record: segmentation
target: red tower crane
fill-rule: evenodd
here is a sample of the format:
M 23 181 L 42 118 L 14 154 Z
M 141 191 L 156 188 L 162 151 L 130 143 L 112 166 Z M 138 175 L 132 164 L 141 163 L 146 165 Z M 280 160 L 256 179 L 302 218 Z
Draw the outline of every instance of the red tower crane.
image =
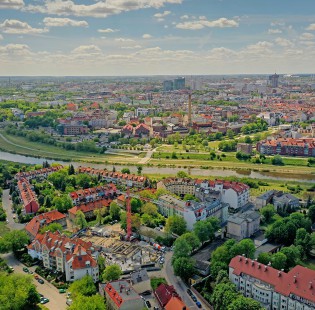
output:
M 132 220 L 131 215 L 132 217 L 131 210 L 130 195 L 130 191 L 128 186 L 127 190 L 126 205 L 127 216 L 126 218 L 127 230 L 127 234 L 126 239 L 129 241 L 132 235 Z

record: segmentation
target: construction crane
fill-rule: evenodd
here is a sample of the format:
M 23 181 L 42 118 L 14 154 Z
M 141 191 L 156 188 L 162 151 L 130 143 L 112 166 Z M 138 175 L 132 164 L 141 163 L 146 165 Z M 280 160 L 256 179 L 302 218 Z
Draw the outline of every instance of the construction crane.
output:
M 130 190 L 128 186 L 127 190 L 126 205 L 127 216 L 126 214 L 126 218 L 127 230 L 126 240 L 130 241 L 131 240 L 132 232 L 132 220 L 131 216 L 132 216 L 131 210 L 130 195 Z

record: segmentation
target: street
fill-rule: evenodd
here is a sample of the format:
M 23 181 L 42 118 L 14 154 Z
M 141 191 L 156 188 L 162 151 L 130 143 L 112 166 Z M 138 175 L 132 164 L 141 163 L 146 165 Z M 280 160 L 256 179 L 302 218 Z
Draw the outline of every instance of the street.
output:
M 12 203 L 12 202 L 9 198 L 9 189 L 5 189 L 4 191 L 3 189 L 2 204 L 7 216 L 7 218 L 9 222 L 7 225 L 10 229 L 11 230 L 20 230 L 24 228 L 24 224 L 16 223 L 15 222 L 13 218 L 12 207 L 11 209 Z
M 42 284 L 38 283 L 33 277 L 33 281 L 36 286 L 38 292 L 44 295 L 44 297 L 48 298 L 50 301 L 46 304 L 45 305 L 48 309 L 53 310 L 64 310 L 67 308 L 66 301 L 66 294 L 60 294 L 58 290 L 51 284 L 45 280 L 44 284 Z M 10 254 L 5 254 L 1 256 L 7 261 L 8 265 L 13 267 L 15 271 L 13 272 L 17 273 L 26 274 L 23 270 L 24 265 L 16 259 L 12 253 L 8 253 Z M 36 268 L 35 266 L 28 268 L 28 269 L 33 271 L 34 273 Z

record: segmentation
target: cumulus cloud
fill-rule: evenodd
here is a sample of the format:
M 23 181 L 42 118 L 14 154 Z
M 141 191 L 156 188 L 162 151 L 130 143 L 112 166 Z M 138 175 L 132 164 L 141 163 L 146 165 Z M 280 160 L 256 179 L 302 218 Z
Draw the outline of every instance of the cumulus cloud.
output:
M 280 46 L 283 47 L 292 47 L 294 45 L 293 42 L 290 41 L 290 40 L 283 38 L 279 37 L 275 39 L 275 43 Z
M 25 5 L 23 0 L 0 0 L 0 9 L 19 9 L 23 7 Z
M 101 53 L 101 49 L 98 46 L 94 45 L 82 45 L 72 50 L 73 55 L 74 54 L 99 54 Z
M 81 27 L 88 27 L 88 23 L 85 21 L 79 21 L 67 18 L 57 18 L 46 17 L 43 21 L 46 27 L 62 27 L 66 26 Z
M 115 38 L 115 41 L 118 42 L 136 42 L 134 40 L 127 38 Z
M 157 20 L 161 22 L 162 21 L 164 21 L 165 17 L 170 14 L 171 14 L 171 11 L 165 11 L 162 13 L 156 13 L 154 16 Z
M 268 33 L 271 34 L 278 34 L 282 33 L 282 30 L 280 29 L 268 29 Z
M 148 34 L 143 34 L 142 38 L 144 39 L 148 39 L 152 38 L 152 35 Z
M 87 16 L 99 18 L 103 18 L 115 14 L 119 14 L 123 12 L 148 8 L 152 8 L 159 9 L 166 4 L 181 4 L 183 0 L 117 0 L 113 0 L 99 1 L 92 4 L 77 4 L 71 0 L 45 0 L 44 5 L 29 5 L 25 7 L 26 11 L 52 14 L 68 16 L 70 15 L 77 16 Z
M 48 32 L 47 28 L 42 29 L 40 28 L 34 28 L 28 24 L 28 23 L 17 20 L 11 20 L 7 19 L 2 23 L 0 25 L 0 30 L 5 33 L 12 34 L 38 34 Z
M 24 44 L 7 44 L 9 45 L 1 46 L 0 47 L 0 54 L 4 54 L 9 56 L 20 55 L 27 55 L 31 54 L 29 46 Z
M 120 31 L 117 29 L 107 28 L 105 29 L 98 29 L 98 32 L 103 33 L 112 33 Z
M 185 19 L 189 19 L 189 16 L 187 15 L 183 15 L 179 18 L 183 20 Z
M 306 41 L 313 40 L 314 38 L 314 34 L 310 33 L 303 33 L 302 35 L 301 33 L 300 40 Z
M 140 45 L 136 45 L 134 46 L 122 46 L 121 49 L 126 49 L 130 50 L 135 49 L 139 49 L 143 47 Z
M 3 40 L 3 37 L 0 33 L 0 41 Z
M 311 31 L 315 31 L 315 23 L 313 23 L 309 25 L 306 29 L 306 30 Z
M 219 18 L 219 19 L 211 21 L 205 20 L 206 19 L 201 19 L 197 20 L 184 22 L 176 24 L 176 28 L 180 29 L 193 30 L 198 30 L 202 29 L 206 27 L 212 28 L 216 27 L 216 28 L 237 27 L 239 26 L 239 24 L 236 20 L 224 18 Z

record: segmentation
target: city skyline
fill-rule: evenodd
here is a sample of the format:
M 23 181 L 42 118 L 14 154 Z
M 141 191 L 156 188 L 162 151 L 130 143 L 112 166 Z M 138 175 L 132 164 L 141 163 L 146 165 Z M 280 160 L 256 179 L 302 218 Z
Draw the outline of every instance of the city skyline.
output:
M 138 0 L 130 1 L 124 0 L 90 1 L 66 0 L 0 0 L 0 75 L 89 75 L 93 76 L 146 75 L 191 75 L 257 73 L 266 74 L 274 72 L 281 73 L 312 73 L 314 62 L 315 15 L 310 14 L 312 7 L 311 1 L 303 0 L 298 3 L 292 0 L 275 2 L 270 0 L 254 4 L 249 0 Z

